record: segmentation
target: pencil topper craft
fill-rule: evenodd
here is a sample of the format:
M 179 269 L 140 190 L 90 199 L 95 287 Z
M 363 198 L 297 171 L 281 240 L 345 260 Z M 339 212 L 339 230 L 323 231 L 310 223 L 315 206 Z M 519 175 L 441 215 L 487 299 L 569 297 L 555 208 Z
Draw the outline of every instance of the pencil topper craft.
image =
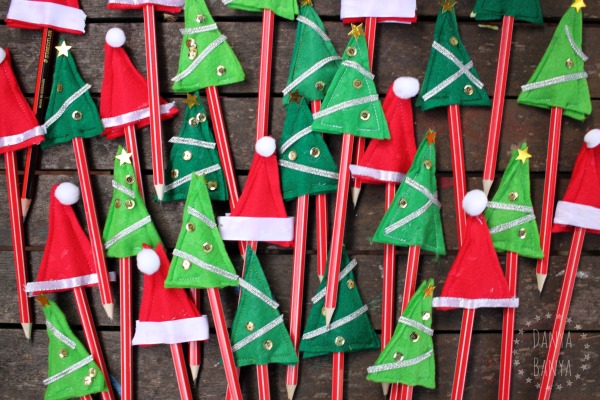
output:
M 81 35 L 85 32 L 85 25 L 86 15 L 80 8 L 78 0 L 11 0 L 5 21 L 8 27 L 15 28 L 38 30 L 49 28 L 59 32 L 63 32 Z
M 291 21 L 299 13 L 297 0 L 221 0 L 227 7 L 242 10 L 253 12 L 261 12 L 265 9 L 268 9 L 274 12 L 274 14 Z
M 373 17 L 377 18 L 377 22 L 408 23 L 416 22 L 417 18 L 416 13 L 416 0 L 388 0 L 384 1 L 372 0 L 341 0 L 341 18 L 344 24 L 362 22 L 368 17 Z
M 123 9 L 127 10 L 136 9 L 143 9 L 144 7 L 151 6 L 157 11 L 171 13 L 179 13 L 183 7 L 185 2 L 184 0 L 108 0 L 106 7 L 108 9 Z
M 540 4 L 540 0 L 476 0 L 475 6 L 471 16 L 480 21 L 496 20 L 501 19 L 505 16 L 511 16 L 516 20 L 539 24 L 543 24 L 543 17 Z

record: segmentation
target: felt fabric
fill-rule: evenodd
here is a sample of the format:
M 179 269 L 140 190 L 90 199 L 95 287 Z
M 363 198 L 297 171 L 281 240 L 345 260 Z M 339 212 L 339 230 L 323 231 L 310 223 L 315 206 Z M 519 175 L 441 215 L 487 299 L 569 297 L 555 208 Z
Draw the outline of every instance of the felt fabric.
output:
M 76 66 L 73 55 L 70 51 L 68 56 L 62 55 L 56 57 L 52 86 L 45 118 L 47 132 L 41 145 L 43 149 L 59 144 L 69 142 L 76 137 L 89 138 L 100 135 L 103 131 L 103 127 L 98 110 L 90 94 L 90 86 L 84 82 Z
M 298 103 L 292 102 L 287 105 L 282 137 L 280 143 L 286 148 L 280 148 L 279 161 L 279 168 L 283 199 L 288 201 L 307 194 L 312 195 L 331 193 L 337 191 L 338 168 L 321 134 L 310 130 L 313 121 L 312 114 L 303 97 Z M 295 135 L 306 130 L 309 129 L 305 135 L 299 138 Z
M 6 53 L 5 59 L 0 64 L 0 93 L 2 93 L 0 104 L 2 111 L 0 114 L 0 154 L 25 148 L 43 141 L 46 130 L 44 126 L 40 126 L 29 104 L 22 93 L 13 71 L 11 64 L 11 57 L 9 49 L 4 49 Z
M 408 172 L 405 180 L 401 183 L 392 203 L 378 227 L 373 238 L 375 242 L 391 244 L 398 246 L 419 246 L 424 250 L 431 251 L 438 255 L 446 255 L 439 202 L 437 198 L 436 161 L 435 142 L 430 143 L 427 137 L 421 143 L 412 165 Z
M 228 192 L 213 133 L 208 121 L 207 114 L 199 98 L 199 94 L 197 91 L 192 97 L 197 100 L 191 107 L 186 105 L 184 119 L 178 136 L 170 139 L 173 144 L 170 154 L 165 181 L 165 189 L 163 201 L 172 201 L 185 200 L 188 193 L 190 178 L 192 173 L 204 172 L 206 179 L 210 184 L 210 200 L 228 201 Z M 158 201 L 156 195 L 154 201 Z
M 32 0 L 11 0 L 7 15 L 5 21 L 7 25 L 12 28 L 40 30 L 46 28 L 50 28 L 58 32 L 63 32 L 80 35 L 85 32 L 85 26 L 86 14 L 80 9 L 78 0 L 42 0 L 38 1 Z
M 362 27 L 358 26 L 359 34 L 352 36 L 344 52 L 341 64 L 323 101 L 321 111 L 314 114 L 315 121 L 312 127 L 313 131 L 335 134 L 342 134 L 346 133 L 358 136 L 377 139 L 390 139 L 390 134 L 374 81 L 374 77 L 370 72 L 367 47 Z
M 230 8 L 238 9 L 253 12 L 262 12 L 263 9 L 271 9 L 276 15 L 289 20 L 293 20 L 299 11 L 298 8 L 297 0 L 222 0 L 222 2 Z
M 190 92 L 212 86 L 219 86 L 241 82 L 246 78 L 240 63 L 226 39 L 219 30 L 204 0 L 187 0 L 185 10 L 185 30 L 200 30 L 196 33 L 183 33 L 177 76 L 172 79 L 174 83 L 173 88 L 174 92 Z M 214 43 L 219 43 L 213 49 Z
M 484 21 L 489 20 L 498 20 L 503 18 L 503 16 L 513 16 L 516 21 L 523 21 L 538 24 L 543 24 L 543 17 L 540 5 L 540 0 L 476 0 L 473 12 L 476 20 Z
M 339 352 L 352 352 L 380 348 L 380 342 L 369 319 L 367 312 L 368 307 L 362 301 L 352 269 L 356 266 L 356 260 L 351 260 L 343 249 L 340 267 L 340 275 L 338 291 L 338 300 L 329 329 L 326 328 L 326 320 L 323 312 L 325 304 L 325 295 L 327 284 L 328 269 L 315 296 L 311 299 L 312 305 L 300 344 L 299 349 L 303 354 L 303 358 L 309 358 Z
M 364 22 L 365 17 L 377 17 L 377 22 L 385 22 L 408 23 L 416 22 L 416 0 L 387 0 L 383 2 L 378 0 L 341 0 L 341 18 L 344 24 Z
M 322 21 L 312 5 L 307 3 L 300 8 L 300 14 L 297 19 L 297 28 L 287 85 L 283 92 L 284 96 L 283 103 L 287 104 L 289 100 L 289 93 L 296 91 L 308 101 L 322 100 L 330 86 L 334 76 L 340 64 L 341 57 L 337 53 L 331 41 L 327 35 Z
M 587 59 L 581 48 L 582 42 L 582 11 L 578 12 L 576 8 L 570 7 L 560 20 L 552 39 L 544 55 L 527 84 L 521 87 L 522 91 L 517 100 L 521 104 L 548 109 L 552 107 L 562 107 L 564 115 L 577 120 L 582 120 L 591 113 L 591 99 L 584 64 Z
M 209 192 L 203 175 L 199 177 L 194 175 L 191 180 L 188 197 L 184 207 L 183 222 L 174 252 L 168 276 L 165 282 L 165 288 L 220 288 L 230 286 L 238 286 L 237 275 L 218 230 L 209 196 Z M 224 274 L 220 274 L 207 268 L 215 269 Z M 197 260 L 203 263 L 199 266 Z
M 103 239 L 107 257 L 118 258 L 132 257 L 138 254 L 142 249 L 142 244 L 147 244 L 153 247 L 157 246 L 161 241 L 142 198 L 139 193 L 134 170 L 130 160 L 122 165 L 120 160 L 116 158 L 114 166 L 113 179 L 113 194 L 103 233 Z M 119 145 L 117 155 L 122 156 L 126 151 Z
M 449 11 L 443 11 L 445 7 L 440 7 L 435 25 L 434 38 L 426 72 L 419 96 L 416 103 L 423 111 L 439 107 L 445 107 L 451 105 L 474 106 L 490 106 L 490 101 L 477 72 L 473 65 L 460 36 L 453 5 Z M 459 71 L 466 66 L 462 73 Z
M 394 82 L 389 88 L 383 103 L 383 108 L 390 132 L 390 140 L 371 140 L 368 145 L 363 156 L 358 164 L 349 166 L 352 175 L 362 183 L 375 184 L 384 184 L 390 182 L 400 183 L 410 168 L 416 152 L 413 114 L 411 100 L 399 98 L 393 91 Z
M 49 341 L 48 348 L 48 378 L 55 377 L 51 383 L 45 381 L 46 385 L 44 400 L 62 400 L 81 397 L 96 393 L 108 391 L 104 375 L 83 344 L 72 331 L 63 313 L 54 301 L 41 296 L 40 300 L 44 314 L 46 318 L 47 332 Z M 80 363 L 73 371 L 63 376 L 56 377 L 56 375 L 72 367 L 78 363 Z
M 123 9 L 127 10 L 132 9 L 141 9 L 147 5 L 153 5 L 156 11 L 160 12 L 175 13 L 179 13 L 184 5 L 184 0 L 108 0 L 106 7 L 108 9 Z
M 540 245 L 540 237 L 535 217 L 531 198 L 529 168 L 529 158 L 523 161 L 519 159 L 519 151 L 514 149 L 497 191 L 488 206 L 484 214 L 490 228 L 492 240 L 497 251 L 507 251 L 516 253 L 523 257 L 541 259 L 544 255 Z M 523 143 L 519 149 L 523 151 L 528 149 L 527 144 Z
M 149 125 L 149 105 L 147 80 L 134 66 L 125 51 L 123 47 L 114 48 L 105 42 L 104 47 L 105 58 L 104 63 L 104 76 L 101 89 L 100 102 L 100 113 L 105 129 L 103 133 L 109 140 L 124 136 L 124 127 L 128 125 L 134 125 L 136 129 L 142 128 Z M 160 101 L 161 106 L 160 111 L 162 120 L 171 119 L 178 111 L 173 103 L 168 103 L 161 96 Z
M 208 322 L 206 316 L 201 316 L 190 297 L 184 289 L 166 289 L 164 285 L 170 263 L 162 244 L 158 244 L 155 250 L 160 260 L 160 266 L 158 271 L 151 275 L 144 275 L 143 291 L 138 322 L 136 320 L 136 331 L 132 341 L 133 345 L 173 344 L 195 341 L 208 340 Z
M 278 309 L 257 296 L 253 291 L 259 290 L 269 300 L 273 301 L 273 297 L 259 261 L 251 246 L 247 246 L 246 255 L 246 269 L 244 279 L 247 284 L 251 286 L 252 290 L 248 290 L 246 285 L 242 285 L 241 295 L 231 330 L 231 342 L 235 362 L 238 367 L 250 365 L 262 365 L 273 363 L 292 365 L 298 363 L 298 358 L 288 332 L 283 322 L 283 317 Z
M 408 303 L 397 325 L 392 337 L 375 362 L 374 366 L 368 368 L 367 380 L 376 382 L 389 383 L 398 383 L 410 386 L 420 386 L 430 389 L 436 388 L 435 377 L 436 377 L 432 327 L 432 304 L 434 284 L 433 278 L 422 282 Z M 421 360 L 412 365 L 411 360 Z

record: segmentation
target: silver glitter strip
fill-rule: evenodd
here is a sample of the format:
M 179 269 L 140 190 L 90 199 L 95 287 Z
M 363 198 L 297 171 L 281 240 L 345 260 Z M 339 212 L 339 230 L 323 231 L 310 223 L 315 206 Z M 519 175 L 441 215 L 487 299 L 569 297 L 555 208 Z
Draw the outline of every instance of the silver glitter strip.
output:
M 268 305 L 275 310 L 280 306 L 277 302 L 270 298 L 262 292 L 257 288 L 245 280 L 239 277 L 239 285 L 244 289 L 248 291 Z
M 332 179 L 339 179 L 339 173 L 329 171 L 307 166 L 301 164 L 290 162 L 286 160 L 279 160 L 279 165 L 283 167 L 306 173 L 313 175 L 319 176 Z
M 37 136 L 41 136 L 46 134 L 46 127 L 43 125 L 39 125 L 22 133 L 3 137 L 0 137 L 0 147 L 10 146 L 18 144 Z
M 535 82 L 521 86 L 522 91 L 528 91 L 557 84 L 580 79 L 585 79 L 589 76 L 585 71 L 580 73 L 570 74 L 557 77 L 541 81 Z
M 441 208 L 441 203 L 439 202 L 437 192 L 436 193 L 432 193 L 424 186 L 408 177 L 406 177 L 404 181 L 405 183 L 421 193 L 425 196 L 434 204 L 439 208 L 440 206 Z
M 493 234 L 505 231 L 512 228 L 535 219 L 535 215 L 531 214 L 527 215 L 512 221 L 496 226 L 490 229 L 489 230 L 490 234 Z
M 588 60 L 588 57 L 582 50 L 575 42 L 570 29 L 568 25 L 565 25 L 565 32 L 572 48 L 575 53 L 585 62 Z
M 301 15 L 296 18 L 297 21 L 306 25 L 315 31 L 323 40 L 324 41 L 329 42 L 331 41 L 327 34 L 315 23 L 309 19 Z
M 357 261 L 358 260 L 354 259 L 340 272 L 338 282 L 341 282 L 343 278 L 349 274 L 357 265 Z M 325 297 L 327 289 L 325 286 L 324 288 L 311 298 L 311 303 L 315 304 L 319 301 L 324 297 Z
M 337 328 L 346 324 L 354 320 L 363 314 L 368 310 L 368 305 L 364 305 L 354 312 L 338 320 L 333 322 L 328 326 L 324 326 L 315 330 L 305 333 L 302 337 L 303 340 L 311 339 L 318 336 L 322 335 L 331 330 L 337 329 Z
M 534 213 L 534 211 L 533 207 L 529 206 L 510 204 L 503 203 L 490 201 L 489 203 L 488 201 L 487 207 L 490 208 L 509 211 L 514 211 L 526 213 Z
M 44 123 L 44 126 L 47 128 L 51 126 L 54 123 L 62 116 L 69 106 L 79 98 L 92 87 L 90 84 L 86 84 L 78 90 L 65 101 L 61 106 L 57 112 Z
M 423 100 L 427 101 L 436 95 L 463 75 L 463 70 L 458 70 L 457 72 L 451 75 L 439 84 L 429 91 L 423 95 Z M 465 65 L 468 68 L 472 68 L 473 62 L 471 61 Z
M 75 349 L 76 345 L 76 343 L 61 332 L 49 321 L 47 320 L 46 322 L 46 326 L 57 339 L 67 346 L 72 349 Z
M 44 385 L 48 385 L 81 368 L 93 361 L 92 355 L 90 355 L 75 364 L 73 364 L 64 370 L 44 380 L 43 381 Z
M 210 24 L 205 26 L 190 28 L 183 28 L 179 30 L 182 35 L 200 33 L 212 31 L 217 29 L 217 25 L 215 22 L 214 24 Z
M 203 214 L 201 212 L 190 206 L 188 206 L 187 209 L 188 213 L 193 216 L 200 220 L 204 223 L 210 228 L 213 229 L 217 226 L 215 222 L 210 219 L 210 218 Z
M 417 364 L 429 358 L 433 355 L 433 350 L 429 350 L 429 351 L 419 356 L 414 358 L 392 363 L 383 364 L 375 366 L 368 367 L 367 370 L 368 373 L 375 373 L 380 372 L 412 366 Z
M 192 173 L 178 179 L 164 187 L 165 193 L 190 181 Z M 221 170 L 221 166 L 219 164 L 215 164 L 211 166 L 195 172 L 196 176 L 200 176 L 204 174 L 208 174 L 216 171 Z
M 310 126 L 308 126 L 295 134 L 286 141 L 280 146 L 280 153 L 283 153 L 291 146 L 296 142 L 308 134 L 312 132 L 312 130 Z
M 384 233 L 388 234 L 417 218 L 426 212 L 433 203 L 430 199 L 426 204 L 417 210 L 405 217 L 390 225 L 384 229 Z
M 105 243 L 104 248 L 107 250 L 117 242 L 128 235 L 142 227 L 150 223 L 151 223 L 151 217 L 149 214 L 148 216 L 121 231 L 116 235 Z
M 313 118 L 316 119 L 332 114 L 344 109 L 353 107 L 359 105 L 371 103 L 379 100 L 379 96 L 376 94 L 368 96 L 348 101 L 343 102 L 331 107 L 329 107 L 313 114 Z
M 135 198 L 135 195 L 134 191 L 121 184 L 114 180 L 112 180 L 112 187 L 117 190 L 133 199 Z
M 447 49 L 437 42 L 433 41 L 432 47 L 443 55 L 449 60 L 457 66 L 459 70 L 464 71 L 464 73 L 470 81 L 480 89 L 484 86 L 482 82 L 478 79 L 469 71 L 473 66 L 471 60 L 467 65 L 463 64 L 460 60 Z M 468 66 L 469 63 L 472 66 Z
M 199 140 L 191 138 L 173 137 L 169 140 L 169 143 L 189 145 L 208 149 L 212 149 L 216 148 L 216 143 Z
M 375 76 L 361 65 L 354 61 L 346 60 L 342 62 L 342 65 L 356 70 L 368 79 L 373 80 Z
M 284 88 L 282 92 L 284 96 L 288 94 L 296 87 L 302 82 L 315 72 L 321 68 L 325 65 L 331 62 L 341 59 L 341 56 L 331 56 L 323 59 L 318 62 L 311 67 L 299 76 L 293 81 Z
M 174 83 L 180 81 L 192 73 L 198 66 L 216 47 L 225 42 L 228 38 L 224 35 L 221 35 L 211 43 L 203 50 L 198 55 L 196 59 L 182 72 L 171 79 Z
M 283 323 L 283 315 L 281 315 L 268 324 L 254 332 L 248 336 L 236 343 L 232 347 L 232 351 L 235 352 L 239 350 L 245 346 L 276 327 L 277 326 Z
M 184 259 L 194 264 L 201 268 L 229 279 L 236 281 L 239 279 L 239 275 L 233 274 L 218 267 L 205 262 L 192 255 L 175 248 L 173 251 L 173 255 Z
M 430 336 L 433 336 L 434 330 L 428 327 L 417 321 L 401 316 L 398 320 L 399 323 L 402 323 L 409 326 L 422 331 L 426 334 Z

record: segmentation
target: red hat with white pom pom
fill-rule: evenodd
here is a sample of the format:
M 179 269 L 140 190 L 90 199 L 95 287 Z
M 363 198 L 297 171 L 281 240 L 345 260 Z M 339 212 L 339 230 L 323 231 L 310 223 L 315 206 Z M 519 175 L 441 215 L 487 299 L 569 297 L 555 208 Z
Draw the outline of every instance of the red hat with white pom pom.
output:
M 123 47 L 126 40 L 125 34 L 120 28 L 112 28 L 107 31 L 105 44 L 104 77 L 101 90 L 100 107 L 100 114 L 104 128 L 104 134 L 110 140 L 124 135 L 124 126 L 133 125 L 138 129 L 149 125 L 149 116 L 150 116 L 147 81 L 135 67 L 129 58 Z M 179 110 L 172 104 L 160 97 L 160 109 L 161 119 L 168 119 L 173 117 Z
M 467 219 L 464 244 L 460 249 L 447 277 L 442 290 L 441 296 L 433 299 L 433 306 L 443 310 L 458 308 L 472 309 L 483 308 L 513 308 L 518 307 L 519 302 L 518 298 L 511 296 L 509 291 L 507 282 L 500 265 L 497 254 L 494 248 L 486 221 L 482 214 L 487 206 L 488 198 L 482 190 L 474 190 L 467 193 L 463 201 L 463 207 L 467 214 Z
M 6 19 L 6 25 L 12 28 L 35 29 L 51 28 L 57 31 L 75 34 L 83 34 L 85 31 L 85 26 L 86 14 L 80 9 L 78 0 L 43 0 L 39 1 L 31 0 L 11 0 Z
M 294 218 L 287 216 L 281 192 L 277 158 L 275 154 L 276 146 L 275 141 L 271 136 L 266 136 L 257 141 L 255 147 L 256 152 L 253 159 L 247 181 L 239 201 L 234 210 L 227 216 L 218 218 L 220 234 L 224 240 L 242 240 L 275 242 L 283 246 L 290 246 L 294 236 Z
M 184 289 L 167 289 L 163 286 L 167 276 L 170 263 L 163 246 L 159 244 L 155 251 L 146 245 L 136 258 L 138 269 L 144 273 L 144 283 L 139 318 L 136 322 L 136 331 L 132 341 L 133 345 L 174 344 L 187 342 L 209 340 L 209 329 L 207 317 L 201 315 Z
M 78 287 L 94 286 L 98 284 L 98 277 L 95 271 L 90 241 L 84 232 L 71 206 L 80 200 L 80 192 L 77 186 L 68 182 L 53 186 L 50 193 L 49 221 L 48 236 L 36 281 L 27 283 L 26 290 L 31 297 L 41 293 L 66 291 Z M 112 271 L 110 278 L 115 281 L 115 275 Z

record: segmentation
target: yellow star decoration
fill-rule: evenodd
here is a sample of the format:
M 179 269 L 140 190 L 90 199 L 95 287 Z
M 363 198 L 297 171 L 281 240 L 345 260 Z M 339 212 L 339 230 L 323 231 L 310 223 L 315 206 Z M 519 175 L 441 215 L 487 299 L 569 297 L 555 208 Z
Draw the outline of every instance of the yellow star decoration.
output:
M 289 103 L 295 102 L 296 104 L 300 104 L 300 100 L 304 97 L 301 95 L 300 96 L 298 89 L 294 90 L 296 91 L 290 92 L 290 96 Z
M 454 12 L 454 6 L 456 3 L 456 1 L 452 0 L 445 0 L 438 3 L 442 8 L 442 13 L 444 13 L 448 11 L 450 12 Z
M 578 13 L 580 12 L 581 8 L 585 8 L 586 6 L 586 5 L 583 0 L 575 0 L 575 1 L 571 6 L 571 7 L 576 9 Z
M 121 154 L 118 155 L 114 158 L 120 161 L 119 167 L 125 164 L 132 164 L 131 160 L 132 154 L 133 153 L 128 153 L 123 147 Z
M 351 30 L 348 34 L 348 36 L 354 36 L 355 40 L 359 40 L 357 39 L 362 35 L 364 35 L 363 24 L 363 23 L 358 24 L 360 25 L 351 24 Z
M 313 6 L 313 4 L 312 0 L 302 0 L 301 3 L 301 7 L 308 6 Z
M 47 296 L 45 295 L 40 295 L 35 298 L 36 302 L 37 300 L 41 305 L 42 307 L 47 306 L 49 305 L 49 301 Z
M 434 292 L 434 289 L 437 287 L 435 286 L 430 284 L 425 290 L 424 293 L 424 297 L 432 297 Z
M 428 140 L 428 145 L 435 144 L 436 133 L 434 130 L 430 129 L 428 129 L 426 136 L 427 142 Z
M 528 148 L 527 146 L 524 150 L 518 149 L 518 155 L 516 159 L 518 161 L 522 161 L 522 162 L 524 165 L 527 160 L 527 159 L 532 157 L 532 155 L 528 152 Z
M 182 101 L 183 103 L 187 104 L 190 109 L 194 107 L 193 106 L 199 105 L 198 99 L 198 95 L 191 95 L 190 93 L 186 93 L 186 99 Z
M 69 51 L 72 47 L 73 46 L 69 46 L 65 43 L 67 42 L 63 40 L 62 44 L 59 46 L 55 46 L 55 48 L 58 52 L 57 57 L 63 56 L 68 57 L 69 55 Z

